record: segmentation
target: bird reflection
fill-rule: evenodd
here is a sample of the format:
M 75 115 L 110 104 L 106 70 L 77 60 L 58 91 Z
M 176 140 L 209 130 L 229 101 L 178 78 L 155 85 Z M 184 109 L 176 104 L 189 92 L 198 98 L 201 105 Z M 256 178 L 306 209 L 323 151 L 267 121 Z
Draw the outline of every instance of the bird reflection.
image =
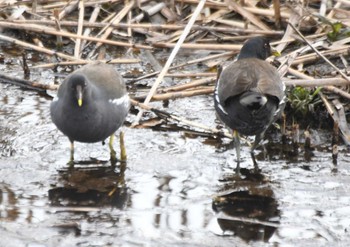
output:
M 122 162 L 119 166 L 107 164 L 95 163 L 91 161 L 89 165 L 84 162 L 84 165 L 76 164 L 65 169 L 60 170 L 58 174 L 58 181 L 56 186 L 48 192 L 51 205 L 60 207 L 64 206 L 68 207 L 81 206 L 99 207 L 102 206 L 112 206 L 121 209 L 125 207 L 128 199 L 128 190 L 125 181 L 125 175 L 126 163 Z
M 274 194 L 268 183 L 263 175 L 252 170 L 242 169 L 240 171 L 243 176 L 230 175 L 221 180 L 222 183 L 219 195 L 214 198 L 212 204 L 213 209 L 217 214 L 217 220 L 219 225 L 223 232 L 223 235 L 231 234 L 237 236 L 246 241 L 268 241 L 274 233 L 278 226 L 280 213 L 278 209 L 278 205 L 274 197 Z

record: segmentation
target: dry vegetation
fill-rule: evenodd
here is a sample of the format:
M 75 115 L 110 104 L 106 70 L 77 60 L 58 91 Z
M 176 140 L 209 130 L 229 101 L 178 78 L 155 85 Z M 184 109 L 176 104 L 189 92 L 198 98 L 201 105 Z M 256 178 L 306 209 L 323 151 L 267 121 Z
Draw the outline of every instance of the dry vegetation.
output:
M 348 70 L 350 44 L 350 2 L 346 0 L 272 0 L 241 0 L 237 1 L 231 0 L 173 0 L 163 1 L 131 0 L 127 1 L 115 0 L 56 1 L 51 0 L 23 1 L 0 1 L 1 21 L 0 41 L 11 43 L 25 51 L 32 50 L 44 55 L 43 61 L 30 67 L 24 66 L 25 74 L 29 75 L 31 70 L 42 68 L 54 68 L 87 63 L 92 60 L 105 60 L 110 63 L 142 63 L 141 51 L 154 71 L 133 79 L 133 83 L 148 78 L 154 78 L 154 84 L 147 94 L 139 93 L 134 96 L 133 103 L 142 109 L 135 120 L 134 125 L 138 124 L 143 110 L 150 110 L 163 119 L 170 119 L 216 134 L 222 131 L 204 126 L 150 107 L 148 103 L 152 100 L 164 100 L 212 93 L 216 76 L 216 66 L 233 59 L 246 39 L 255 35 L 264 35 L 270 38 L 274 47 L 283 55 L 270 59 L 277 67 L 287 86 L 290 101 L 286 110 L 289 121 L 298 121 L 306 127 L 314 117 L 320 128 L 320 113 L 330 116 L 339 128 L 345 142 L 350 145 L 350 134 L 346 118 L 350 96 Z M 25 84 L 31 88 L 54 89 L 58 86 L 32 82 L 17 78 L 11 78 L 0 74 L 1 82 Z M 202 50 L 204 56 L 189 60 L 182 64 L 174 63 L 180 49 L 199 54 Z M 190 82 L 164 87 L 161 83 L 165 77 L 192 78 Z M 161 49 L 169 51 L 168 61 L 160 66 L 153 54 Z M 112 47 L 123 51 L 123 55 L 118 57 L 108 57 L 106 50 Z M 205 65 L 195 70 L 188 70 L 198 63 Z

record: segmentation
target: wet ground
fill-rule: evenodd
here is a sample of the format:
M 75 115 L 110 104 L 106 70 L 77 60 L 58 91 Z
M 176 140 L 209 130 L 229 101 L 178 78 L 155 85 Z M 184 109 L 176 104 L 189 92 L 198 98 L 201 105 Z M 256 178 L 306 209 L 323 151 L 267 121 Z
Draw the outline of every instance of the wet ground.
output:
M 108 145 L 76 143 L 76 159 L 79 163 L 72 167 L 66 165 L 69 158 L 69 140 L 59 132 L 50 120 L 49 111 L 50 98 L 31 91 L 25 91 L 15 86 L 0 84 L 0 246 L 201 246 L 348 246 L 350 242 L 350 178 L 349 155 L 341 145 L 337 166 L 333 166 L 330 139 L 328 133 L 314 132 L 311 143 L 318 143 L 309 161 L 302 152 L 292 156 L 284 154 L 279 135 L 268 138 L 265 156 L 261 148 L 257 152 L 261 174 L 251 174 L 253 166 L 246 143 L 242 148 L 241 176 L 236 176 L 233 171 L 235 164 L 235 152 L 227 149 L 229 139 L 218 140 L 190 135 L 183 131 L 160 131 L 123 127 L 128 158 L 127 164 L 111 164 L 109 160 Z M 198 96 L 169 102 L 168 110 L 209 126 L 216 126 L 213 104 L 210 96 Z M 20 65 L 4 63 L 0 65 L 1 71 L 16 77 L 22 77 Z M 54 77 L 48 69 L 31 76 L 50 84 Z M 135 116 L 131 114 L 127 120 L 132 121 Z M 114 148 L 119 147 L 117 140 Z

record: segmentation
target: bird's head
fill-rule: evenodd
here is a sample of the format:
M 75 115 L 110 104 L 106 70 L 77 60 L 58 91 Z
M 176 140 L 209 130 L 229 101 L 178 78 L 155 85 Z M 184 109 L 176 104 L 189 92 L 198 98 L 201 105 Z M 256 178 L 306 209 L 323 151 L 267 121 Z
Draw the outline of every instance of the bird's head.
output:
M 260 37 L 255 37 L 250 39 L 245 42 L 242 48 L 238 57 L 238 59 L 249 58 L 256 58 L 264 60 L 268 57 L 272 55 L 276 56 L 280 55 L 277 51 L 271 48 L 269 40 L 266 38 L 262 37 L 258 36 Z
M 83 104 L 84 95 L 86 95 L 87 90 L 88 86 L 86 77 L 84 75 L 78 74 L 73 74 L 69 79 L 70 83 L 71 81 L 71 86 L 73 93 L 74 96 L 77 101 L 78 106 L 81 107 Z

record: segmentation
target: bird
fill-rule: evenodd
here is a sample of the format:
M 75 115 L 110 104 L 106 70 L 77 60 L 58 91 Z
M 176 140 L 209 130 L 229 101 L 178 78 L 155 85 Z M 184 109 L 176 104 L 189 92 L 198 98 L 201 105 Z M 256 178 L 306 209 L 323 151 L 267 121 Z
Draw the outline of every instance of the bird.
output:
M 107 64 L 100 62 L 93 62 L 82 67 L 74 71 L 66 77 L 59 87 L 57 95 L 50 104 L 50 113 L 52 121 L 61 132 L 68 137 L 71 144 L 70 153 L 70 164 L 74 163 L 74 142 L 93 143 L 100 142 L 104 143 L 107 138 L 110 137 L 109 145 L 111 153 L 111 159 L 115 159 L 115 152 L 113 148 L 113 141 L 114 133 L 122 126 L 129 111 L 130 106 L 130 102 L 125 83 L 121 75 L 115 69 L 112 65 Z M 126 158 L 124 149 L 124 153 L 122 159 Z
M 285 105 L 285 86 L 280 77 L 276 68 L 264 60 L 273 54 L 278 55 L 271 47 L 269 41 L 266 37 L 258 36 L 249 39 L 244 43 L 241 49 L 236 61 L 231 62 L 227 67 L 218 71 L 218 76 L 214 92 L 214 105 L 218 118 L 232 131 L 237 158 L 236 173 L 240 171 L 240 135 L 251 136 L 255 136 L 254 142 L 251 148 L 251 157 L 253 161 L 255 170 L 259 170 L 254 154 L 255 149 L 263 138 L 265 133 L 269 126 L 281 116 Z

